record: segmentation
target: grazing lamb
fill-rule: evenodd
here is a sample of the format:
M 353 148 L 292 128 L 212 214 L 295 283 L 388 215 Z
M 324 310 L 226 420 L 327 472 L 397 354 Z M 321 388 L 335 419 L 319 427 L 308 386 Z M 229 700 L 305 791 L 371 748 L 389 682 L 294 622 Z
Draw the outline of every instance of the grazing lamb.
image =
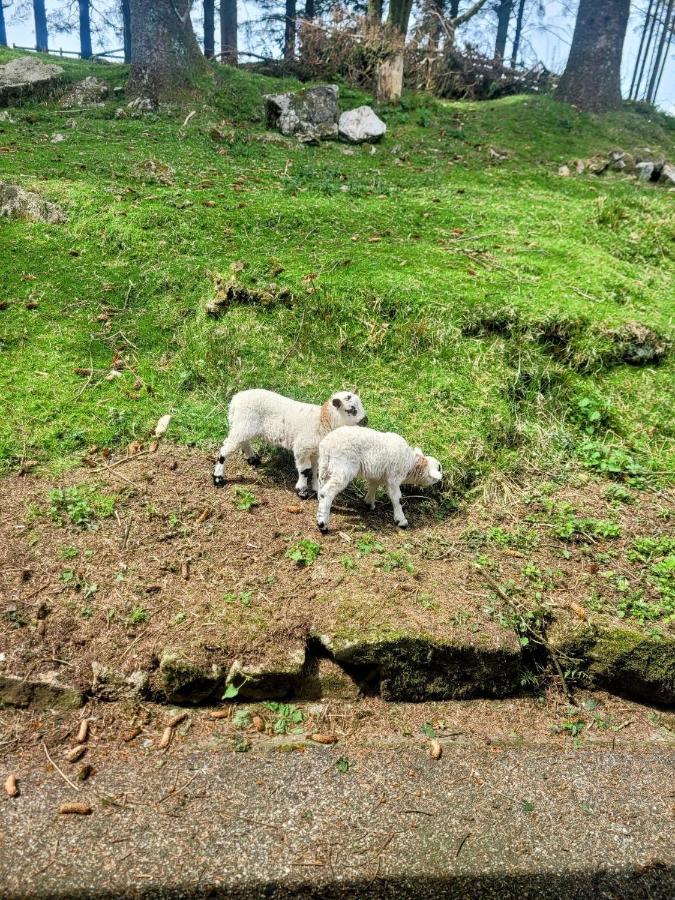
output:
M 331 431 L 341 426 L 363 425 L 367 421 L 362 403 L 357 394 L 345 391 L 335 393 L 321 406 L 299 402 L 267 390 L 253 389 L 239 392 L 233 396 L 229 408 L 229 433 L 222 446 L 213 473 L 214 486 L 219 487 L 225 485 L 224 472 L 228 458 L 240 448 L 250 464 L 257 465 L 261 460 L 250 444 L 251 439 L 259 438 L 293 452 L 299 475 L 295 490 L 305 500 L 309 495 L 308 478 L 312 477 L 312 490 L 318 491 L 318 447 L 322 438 Z
M 411 448 L 399 434 L 380 432 L 367 428 L 352 431 L 342 427 L 336 429 L 322 439 L 319 448 L 319 477 L 320 481 L 317 523 L 320 531 L 327 532 L 333 500 L 358 474 L 368 481 L 366 503 L 374 510 L 376 492 L 379 485 L 385 485 L 392 503 L 395 523 L 404 529 L 408 523 L 401 506 L 401 495 L 400 486 L 404 483 L 430 486 L 442 481 L 442 470 L 439 461 L 433 457 L 424 455 L 419 448 Z

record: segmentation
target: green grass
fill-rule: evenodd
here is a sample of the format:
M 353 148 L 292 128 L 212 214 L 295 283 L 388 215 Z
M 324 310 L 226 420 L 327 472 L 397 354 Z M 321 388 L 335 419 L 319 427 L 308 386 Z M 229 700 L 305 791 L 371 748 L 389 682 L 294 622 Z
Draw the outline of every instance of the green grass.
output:
M 671 471 L 675 372 L 672 355 L 659 365 L 637 368 L 608 360 L 607 331 L 635 319 L 667 334 L 672 328 L 674 259 L 672 193 L 621 176 L 558 178 L 558 164 L 618 146 L 675 156 L 673 120 L 626 111 L 602 118 L 587 117 L 546 97 L 517 97 L 489 103 L 440 103 L 421 95 L 406 97 L 400 107 L 380 109 L 390 131 L 375 153 L 330 142 L 315 148 L 264 140 L 261 94 L 294 84 L 227 69 L 183 130 L 186 110 L 168 107 L 141 119 L 114 119 L 115 101 L 98 110 L 69 114 L 46 102 L 11 111 L 16 123 L 0 122 L 1 177 L 40 191 L 67 209 L 68 222 L 60 226 L 1 221 L 0 228 L 0 298 L 10 304 L 0 314 L 0 392 L 11 400 L 0 420 L 0 468 L 8 472 L 28 457 L 54 468 L 69 466 L 90 446 L 120 448 L 149 436 L 159 415 L 172 413 L 169 439 L 215 450 L 224 435 L 228 397 L 238 389 L 259 385 L 318 403 L 339 387 L 359 389 L 374 427 L 396 430 L 441 458 L 455 488 L 495 471 L 512 471 L 532 459 L 545 469 L 574 458 L 602 472 L 602 455 L 619 452 L 647 471 Z M 286 302 L 232 306 L 217 320 L 204 314 L 217 274 L 228 276 L 235 261 L 247 263 L 237 277 L 243 286 L 265 292 L 271 282 L 292 295 Z M 124 83 L 124 68 L 63 61 L 69 80 L 94 72 L 112 83 Z M 509 329 L 475 329 L 475 322 L 508 309 L 518 325 Z M 368 100 L 360 92 L 342 89 L 344 107 Z M 509 152 L 501 166 L 488 163 L 490 145 Z M 563 353 L 550 342 L 563 326 L 570 340 Z M 170 178 L 158 180 L 148 159 L 169 166 Z M 122 375 L 109 381 L 104 376 L 123 358 Z M 55 131 L 65 135 L 64 142 L 49 143 Z M 0 50 L 0 63 L 17 54 Z

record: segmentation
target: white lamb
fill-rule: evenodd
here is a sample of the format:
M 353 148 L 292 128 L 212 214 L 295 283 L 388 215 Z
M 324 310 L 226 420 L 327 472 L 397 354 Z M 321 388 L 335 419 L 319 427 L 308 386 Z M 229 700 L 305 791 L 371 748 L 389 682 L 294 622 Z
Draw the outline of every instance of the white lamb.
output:
M 214 485 L 219 488 L 225 484 L 224 471 L 228 458 L 240 448 L 250 464 L 258 466 L 260 459 L 249 442 L 257 438 L 292 451 L 299 475 L 295 490 L 304 499 L 309 496 L 308 478 L 312 477 L 312 490 L 318 491 L 318 447 L 322 438 L 331 431 L 341 426 L 363 425 L 367 421 L 362 403 L 357 394 L 345 391 L 335 393 L 321 406 L 296 401 L 273 392 L 261 389 L 240 391 L 233 396 L 229 406 L 229 433 L 222 446 L 213 474 Z
M 319 446 L 319 477 L 320 481 L 317 523 L 321 531 L 327 531 L 333 500 L 358 474 L 366 479 L 368 484 L 366 503 L 374 510 L 377 487 L 381 485 L 385 486 L 392 502 L 396 524 L 404 529 L 408 523 L 401 506 L 401 484 L 405 483 L 426 486 L 437 484 L 442 480 L 442 470 L 439 461 L 433 457 L 424 455 L 420 448 L 411 448 L 402 436 L 394 433 L 385 433 L 366 428 L 352 430 L 340 427 L 324 437 Z

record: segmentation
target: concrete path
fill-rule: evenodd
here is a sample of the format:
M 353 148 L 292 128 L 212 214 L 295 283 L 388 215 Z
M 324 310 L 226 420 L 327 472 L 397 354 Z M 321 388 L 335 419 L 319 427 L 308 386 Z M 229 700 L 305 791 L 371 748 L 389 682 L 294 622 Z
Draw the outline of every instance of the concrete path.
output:
M 440 760 L 432 760 L 421 746 L 351 751 L 347 763 L 338 748 L 313 747 L 287 752 L 273 749 L 236 753 L 202 747 L 177 754 L 118 754 L 75 792 L 43 759 L 26 772 L 25 757 L 15 763 L 23 768 L 20 797 L 0 801 L 0 894 L 3 898 L 80 897 L 392 897 L 672 898 L 675 894 L 675 853 L 673 818 L 675 751 L 666 748 L 570 750 L 544 746 L 487 751 L 447 746 Z M 90 816 L 58 815 L 59 804 L 75 800 L 92 805 Z M 11 770 L 12 759 L 4 759 L 3 771 Z

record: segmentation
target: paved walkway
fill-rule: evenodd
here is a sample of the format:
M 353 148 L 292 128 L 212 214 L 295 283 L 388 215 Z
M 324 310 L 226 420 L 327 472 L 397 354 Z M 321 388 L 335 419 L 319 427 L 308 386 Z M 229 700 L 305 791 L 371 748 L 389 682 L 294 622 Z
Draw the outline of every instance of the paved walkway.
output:
M 5 898 L 68 897 L 393 897 L 672 898 L 675 894 L 675 853 L 673 818 L 675 751 L 666 748 L 622 751 L 523 747 L 499 752 L 448 747 L 436 762 L 420 748 L 363 750 L 351 755 L 347 771 L 338 748 L 311 747 L 302 752 L 260 751 L 233 754 L 202 747 L 181 755 L 123 754 L 112 759 L 76 792 L 43 760 L 21 779 L 21 797 L 0 801 L 0 895 Z M 91 804 L 90 816 L 58 815 L 59 804 L 74 800 Z M 3 760 L 3 771 L 11 770 L 12 760 Z

